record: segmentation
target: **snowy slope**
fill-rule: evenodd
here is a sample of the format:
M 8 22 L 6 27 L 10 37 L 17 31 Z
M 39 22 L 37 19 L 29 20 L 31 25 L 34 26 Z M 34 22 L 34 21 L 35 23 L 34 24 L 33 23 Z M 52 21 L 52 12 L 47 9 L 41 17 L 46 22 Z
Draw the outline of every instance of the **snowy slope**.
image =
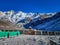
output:
M 29 24 L 24 25 L 25 28 L 29 28 L 30 26 L 35 29 L 40 30 L 44 30 L 53 31 L 57 31 L 55 30 L 60 31 L 60 12 L 57 13 L 53 16 L 52 17 L 41 20 L 38 19 L 37 21 L 28 23 Z
M 12 23 L 18 24 L 19 23 L 28 23 L 26 22 L 30 23 L 28 22 L 32 23 L 30 22 L 35 22 L 39 20 L 41 20 L 41 16 L 41 15 L 45 15 L 47 14 L 41 13 L 33 13 L 29 12 L 31 13 L 27 13 L 20 11 L 16 12 L 12 10 L 11 11 L 7 11 L 3 12 L 1 10 L 0 15 L 0 20 L 5 21 L 3 20 L 7 20 L 11 22 Z M 47 15 L 49 15 L 51 16 L 48 12 Z M 42 16 L 43 19 L 44 16 Z M 36 25 L 37 25 L 37 24 L 36 23 Z

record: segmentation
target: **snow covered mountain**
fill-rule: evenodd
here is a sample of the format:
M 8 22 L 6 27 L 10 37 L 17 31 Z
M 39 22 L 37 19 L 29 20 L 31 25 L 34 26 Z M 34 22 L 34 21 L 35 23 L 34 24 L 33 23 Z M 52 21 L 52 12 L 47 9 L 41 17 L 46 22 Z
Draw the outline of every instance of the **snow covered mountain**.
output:
M 35 14 L 33 13 L 27 13 L 20 11 L 16 12 L 12 10 L 10 11 L 6 11 L 4 12 L 0 11 L 0 20 L 8 20 L 13 23 L 15 23 L 19 22 L 19 21 L 24 19 L 27 18 L 33 18 L 31 17 Z
M 3 11 L 5 12 L 0 11 L 0 20 L 4 21 L 8 21 L 15 24 L 22 23 L 28 24 L 26 23 L 37 21 L 39 18 L 39 20 L 50 17 L 54 15 L 54 13 L 33 13 L 29 12 L 31 13 L 27 13 L 20 11 L 16 12 L 12 10 L 10 11 Z
M 16 12 L 12 10 L 10 11 L 6 11 L 4 12 L 0 11 L 0 20 L 3 22 L 7 22 L 5 23 L 9 22 L 12 26 L 13 23 L 13 25 L 17 25 L 17 27 L 22 27 L 20 26 L 27 28 L 28 29 L 30 27 L 34 28 L 32 29 L 43 30 L 51 30 L 49 31 L 54 30 L 52 31 L 56 30 L 60 30 L 60 12 L 58 13 L 33 13 L 29 12 L 31 13 L 27 13 L 20 11 Z
M 51 17 L 40 20 L 39 19 L 33 22 L 31 20 L 31 22 L 26 24 L 26 25 L 23 26 L 26 28 L 27 28 L 31 27 L 38 30 L 51 31 L 60 31 L 60 12 L 57 13 Z

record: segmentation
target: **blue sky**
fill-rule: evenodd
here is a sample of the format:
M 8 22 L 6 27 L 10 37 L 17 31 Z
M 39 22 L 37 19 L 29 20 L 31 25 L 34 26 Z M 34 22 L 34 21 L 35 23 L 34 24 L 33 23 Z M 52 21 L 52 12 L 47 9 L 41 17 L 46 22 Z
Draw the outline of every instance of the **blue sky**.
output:
M 30 12 L 45 12 L 43 13 L 48 12 L 59 12 L 60 10 L 60 0 L 0 0 L 0 11 L 7 11 L 12 10 L 17 11 Z

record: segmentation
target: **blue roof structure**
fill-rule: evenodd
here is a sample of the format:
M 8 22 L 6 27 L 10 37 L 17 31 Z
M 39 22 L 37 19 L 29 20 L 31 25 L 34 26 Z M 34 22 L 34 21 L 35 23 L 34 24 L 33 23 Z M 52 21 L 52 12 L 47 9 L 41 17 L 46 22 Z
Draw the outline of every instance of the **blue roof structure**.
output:
M 38 30 L 51 31 L 60 31 L 60 12 L 59 12 L 54 15 L 54 16 L 40 20 L 38 19 L 37 21 L 33 22 L 32 21 L 29 23 L 23 26 L 26 28 L 29 28 L 30 26 L 34 29 Z

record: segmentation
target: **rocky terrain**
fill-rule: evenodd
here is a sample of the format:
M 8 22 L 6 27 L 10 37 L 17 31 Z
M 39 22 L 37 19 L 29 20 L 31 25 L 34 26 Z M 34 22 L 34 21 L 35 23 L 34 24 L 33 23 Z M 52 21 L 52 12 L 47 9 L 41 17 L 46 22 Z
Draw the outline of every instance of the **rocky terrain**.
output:
M 21 28 L 25 28 L 24 25 L 31 22 L 32 21 L 37 21 L 38 19 L 42 20 L 43 19 L 48 18 L 54 15 L 56 13 L 33 13 L 29 12 L 31 13 L 27 13 L 20 11 L 16 12 L 12 10 L 10 11 L 3 11 L 5 12 L 1 11 L 0 12 L 0 26 L 1 24 L 0 29 L 4 28 L 3 29 L 7 28 L 5 29 L 12 29 L 16 28 L 14 29 Z

